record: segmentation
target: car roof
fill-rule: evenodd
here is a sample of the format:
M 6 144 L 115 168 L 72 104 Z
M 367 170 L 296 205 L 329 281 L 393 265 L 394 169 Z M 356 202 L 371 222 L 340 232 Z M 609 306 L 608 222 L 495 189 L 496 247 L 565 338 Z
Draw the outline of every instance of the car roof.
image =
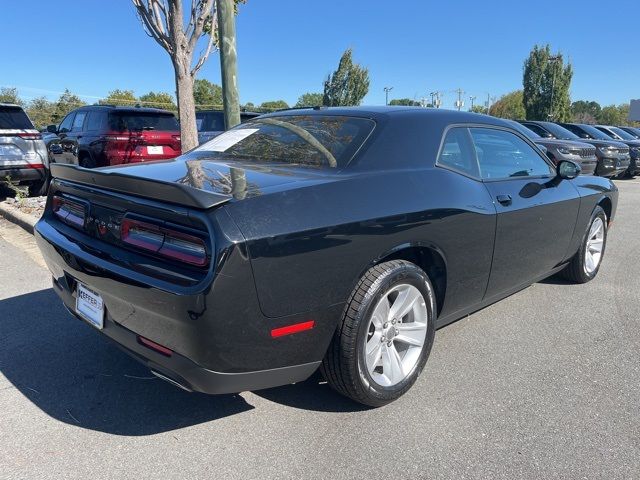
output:
M 23 108 L 22 106 L 17 104 L 7 103 L 0 102 L 0 107 L 7 107 L 18 108 L 22 109 Z
M 369 118 L 373 120 L 395 118 L 409 119 L 414 118 L 420 121 L 430 119 L 452 124 L 461 123 L 496 125 L 512 129 L 514 128 L 502 119 L 482 114 L 452 110 L 411 106 L 363 106 L 359 107 L 315 107 L 276 111 L 263 115 L 264 117 L 279 116 L 314 115 L 322 116 L 330 115 L 360 117 Z
M 152 113 L 173 114 L 173 112 L 164 109 L 160 109 L 148 107 L 124 106 L 101 104 L 103 105 L 98 104 L 96 105 L 88 105 L 81 107 L 75 110 L 102 109 L 114 111 L 146 113 Z

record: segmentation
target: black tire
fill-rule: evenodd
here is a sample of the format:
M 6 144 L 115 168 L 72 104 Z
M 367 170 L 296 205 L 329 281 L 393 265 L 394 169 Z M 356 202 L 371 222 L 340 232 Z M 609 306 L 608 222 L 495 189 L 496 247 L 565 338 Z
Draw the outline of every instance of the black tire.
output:
M 436 303 L 433 287 L 426 273 L 413 263 L 401 260 L 393 260 L 373 267 L 366 272 L 352 293 L 346 305 L 345 312 L 323 361 L 321 371 L 324 377 L 332 388 L 357 402 L 374 407 L 379 407 L 394 401 L 410 389 L 421 372 L 429 356 L 435 335 Z M 393 386 L 382 386 L 374 381 L 366 367 L 365 350 L 366 339 L 369 334 L 369 322 L 374 309 L 382 297 L 393 287 L 402 284 L 406 284 L 416 287 L 424 298 L 427 312 L 427 323 L 426 336 L 416 364 L 403 380 Z
M 29 197 L 42 196 L 48 195 L 47 194 L 50 182 L 50 173 L 48 169 L 45 172 L 45 179 L 40 181 L 34 182 L 28 185 L 28 193 Z
M 604 211 L 600 206 L 596 206 L 592 214 L 586 230 L 584 234 L 578 251 L 565 269 L 560 272 L 563 277 L 576 283 L 587 283 L 597 276 L 600 267 L 606 250 L 608 220 Z M 586 255 L 586 251 L 589 233 L 593 224 L 598 218 L 603 221 L 604 235 L 600 261 L 594 270 L 590 272 L 587 271 L 585 260 Z
M 95 160 L 90 156 L 86 154 L 79 158 L 79 166 L 83 167 L 84 168 L 95 168 L 96 166 Z

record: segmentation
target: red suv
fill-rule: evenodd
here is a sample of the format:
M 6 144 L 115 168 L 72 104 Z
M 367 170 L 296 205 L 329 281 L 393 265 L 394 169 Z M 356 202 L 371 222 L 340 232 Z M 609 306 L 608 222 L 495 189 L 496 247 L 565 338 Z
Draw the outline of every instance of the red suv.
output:
M 58 126 L 50 125 L 46 129 L 55 135 L 46 139 L 50 157 L 55 163 L 72 163 L 88 168 L 173 158 L 181 154 L 180 130 L 178 122 L 172 112 L 151 108 L 121 107 L 101 105 L 94 105 L 80 108 L 69 113 Z

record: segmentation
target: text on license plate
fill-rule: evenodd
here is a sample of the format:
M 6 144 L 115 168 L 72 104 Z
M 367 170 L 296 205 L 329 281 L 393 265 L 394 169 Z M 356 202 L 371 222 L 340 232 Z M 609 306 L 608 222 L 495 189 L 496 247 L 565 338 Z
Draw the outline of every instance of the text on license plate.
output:
M 101 296 L 84 285 L 78 282 L 76 301 L 76 312 L 83 318 L 97 328 L 102 329 L 104 324 L 104 305 Z
M 163 146 L 147 146 L 147 153 L 151 155 L 154 154 L 163 154 Z

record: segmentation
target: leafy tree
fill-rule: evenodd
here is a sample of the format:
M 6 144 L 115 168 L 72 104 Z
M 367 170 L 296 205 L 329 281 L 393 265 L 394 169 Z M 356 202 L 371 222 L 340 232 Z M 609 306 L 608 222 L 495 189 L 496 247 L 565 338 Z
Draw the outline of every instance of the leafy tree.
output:
M 65 89 L 64 93 L 60 96 L 55 105 L 55 109 L 52 118 L 53 123 L 56 123 L 60 121 L 71 111 L 82 106 L 86 105 L 86 103 L 80 99 L 77 95 L 73 94 L 67 89 Z
M 590 124 L 595 123 L 601 111 L 601 107 L 596 101 L 589 101 L 579 100 L 571 104 L 571 117 L 573 122 Z
M 277 100 L 275 101 L 271 101 L 263 102 L 260 106 L 260 108 L 268 111 L 272 111 L 277 110 L 289 108 L 289 105 L 283 100 Z
M 475 104 L 470 110 L 471 112 L 476 113 L 483 114 L 487 114 L 487 107 L 483 105 L 481 105 Z
M 25 103 L 20 99 L 17 88 L 2 87 L 0 90 L 0 103 L 8 103 L 13 104 L 22 105 Z
M 295 103 L 295 107 L 308 107 L 319 106 L 323 105 L 323 93 L 307 92 L 300 96 L 296 104 Z
M 43 96 L 32 99 L 27 105 L 26 112 L 36 127 L 37 128 L 42 128 L 54 123 L 57 123 L 56 112 L 56 103 L 50 101 L 45 97 Z
M 347 49 L 343 54 L 339 62 L 338 69 L 332 74 L 328 76 L 324 84 L 323 104 L 327 106 L 355 106 L 359 105 L 368 92 L 369 86 L 369 76 L 368 69 L 353 62 L 351 49 Z
M 402 99 L 394 99 L 389 102 L 389 105 L 396 106 L 421 106 L 421 103 L 417 101 L 408 98 L 404 98 Z
M 525 119 L 525 109 L 523 103 L 523 90 L 518 90 L 502 96 L 501 98 L 492 105 L 489 111 L 490 115 L 498 117 L 516 120 Z
M 163 109 L 174 111 L 178 110 L 173 97 L 170 93 L 164 92 L 155 92 L 151 91 L 139 97 L 140 104 L 144 107 L 147 107 Z
M 256 109 L 256 105 L 251 102 L 248 102 L 242 106 L 241 109 L 243 111 L 251 111 Z
M 596 118 L 598 123 L 606 125 L 623 125 L 629 122 L 628 118 L 629 114 L 629 104 L 622 104 L 620 105 L 612 105 L 606 106 L 602 108 L 599 114 Z
M 133 106 L 139 102 L 139 100 L 131 90 L 124 90 L 116 89 L 109 92 L 106 98 L 100 100 L 99 103 L 104 104 L 122 106 Z
M 524 63 L 523 84 L 523 100 L 527 119 L 534 120 L 542 120 L 567 121 L 571 119 L 570 103 L 570 88 L 573 75 L 572 65 L 564 63 L 562 54 L 552 55 L 549 44 L 543 47 L 536 45 Z
M 132 0 L 146 33 L 156 41 L 169 54 L 174 70 L 180 119 L 182 151 L 186 151 L 198 146 L 198 139 L 195 115 L 194 82 L 198 72 L 217 45 L 217 20 L 215 0 L 192 0 L 186 9 L 182 0 Z M 206 46 L 199 54 L 194 64 L 193 57 L 200 38 L 208 36 Z M 234 7 L 245 0 L 234 0 Z M 186 27 L 185 20 L 189 20 Z
M 194 96 L 195 106 L 197 110 L 206 109 L 223 109 L 223 104 L 222 89 L 220 85 L 215 84 L 205 79 L 196 79 L 194 82 Z

